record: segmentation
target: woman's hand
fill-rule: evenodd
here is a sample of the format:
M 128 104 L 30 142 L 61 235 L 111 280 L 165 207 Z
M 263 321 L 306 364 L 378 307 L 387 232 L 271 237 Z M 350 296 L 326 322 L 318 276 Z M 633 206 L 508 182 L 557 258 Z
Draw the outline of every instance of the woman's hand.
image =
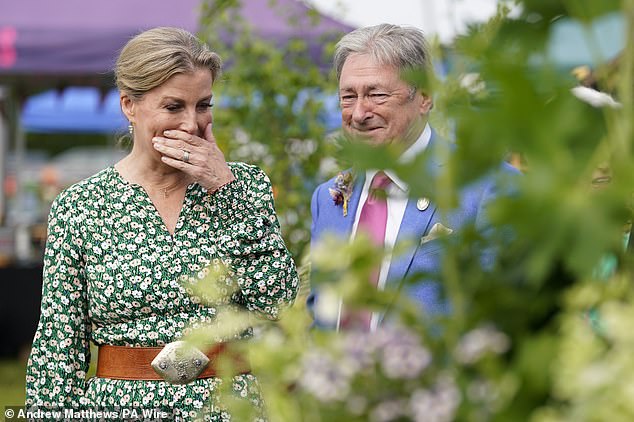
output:
M 213 192 L 235 179 L 225 160 L 224 155 L 217 145 L 212 132 L 212 125 L 208 124 L 205 130 L 204 139 L 180 130 L 168 130 L 164 132 L 164 137 L 156 137 L 152 139 L 154 148 L 162 154 L 161 158 L 163 162 L 190 175 L 193 179 L 210 192 Z

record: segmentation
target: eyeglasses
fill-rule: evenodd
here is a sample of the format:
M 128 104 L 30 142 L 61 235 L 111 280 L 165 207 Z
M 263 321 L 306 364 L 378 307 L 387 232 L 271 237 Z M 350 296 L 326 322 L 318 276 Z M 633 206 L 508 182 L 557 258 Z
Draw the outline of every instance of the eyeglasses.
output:
M 392 97 L 398 97 L 403 95 L 402 91 L 398 90 L 392 92 L 376 91 L 372 91 L 361 96 L 361 100 L 366 99 L 372 104 L 378 106 L 388 103 Z M 359 99 L 359 96 L 353 93 L 345 93 L 340 96 L 340 104 L 342 108 L 346 108 L 354 106 Z M 410 101 L 414 98 L 416 91 L 416 87 L 411 87 L 407 95 L 407 100 Z

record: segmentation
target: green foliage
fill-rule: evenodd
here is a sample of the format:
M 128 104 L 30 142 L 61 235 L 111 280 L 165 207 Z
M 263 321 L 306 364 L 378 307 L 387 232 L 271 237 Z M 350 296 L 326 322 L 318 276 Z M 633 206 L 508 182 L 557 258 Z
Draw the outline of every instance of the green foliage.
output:
M 310 321 L 301 305 L 288 309 L 277 323 L 260 321 L 248 346 L 271 421 L 429 421 L 630 421 L 634 415 L 631 396 L 634 301 L 632 285 L 634 259 L 622 251 L 624 224 L 630 219 L 634 171 L 632 166 L 634 61 L 634 47 L 628 45 L 621 58 L 616 92 L 621 108 L 592 106 L 570 92 L 576 83 L 568 71 L 547 60 L 545 50 L 555 21 L 565 17 L 588 23 L 608 12 L 623 10 L 632 32 L 634 3 L 630 0 L 601 2 L 524 0 L 521 15 L 511 18 L 504 9 L 488 23 L 474 27 L 452 45 L 453 68 L 442 80 L 423 75 L 410 75 L 414 82 L 431 90 L 435 100 L 433 121 L 447 122 L 448 133 L 455 142 L 455 152 L 436 151 L 449 159 L 441 174 L 422 175 L 417 170 L 429 157 L 429 150 L 410 163 L 399 163 L 397 152 L 388 147 L 378 150 L 341 140 L 336 156 L 363 169 L 381 164 L 391 168 L 410 186 L 413 195 L 427 196 L 439 205 L 439 213 L 451 212 L 460 189 L 494 170 L 510 152 L 522 154 L 527 165 L 523 176 L 512 182 L 514 193 L 493 202 L 488 216 L 501 234 L 483 234 L 469 227 L 442 240 L 446 249 L 441 276 L 452 313 L 433 317 L 422 313 L 402 292 L 426 274 L 413 275 L 394 289 L 380 292 L 367 288 L 367 275 L 382 256 L 364 239 L 327 239 L 310 254 L 315 270 L 310 283 L 323 289 L 325 315 L 336 315 L 340 297 L 354 308 L 386 309 L 389 322 L 372 335 L 307 330 Z M 299 74 L 282 81 L 265 69 L 283 63 L 293 72 L 298 65 L 286 55 L 267 53 L 265 62 L 256 42 L 242 43 L 228 56 L 245 62 L 236 75 L 247 75 L 258 83 L 235 85 L 240 88 L 231 92 L 229 79 L 222 89 L 245 98 L 234 123 L 249 135 L 247 140 L 262 143 L 281 165 L 264 162 L 279 190 L 277 205 L 282 213 L 293 208 L 307 225 L 310 196 L 306 185 L 314 185 L 319 161 L 328 151 L 322 143 L 312 153 L 291 164 L 283 141 L 297 135 L 303 114 L 293 117 L 290 108 L 278 113 L 289 122 L 272 121 L 269 128 L 252 127 L 264 109 L 251 101 L 255 92 L 268 93 L 261 98 L 277 117 L 276 92 L 293 98 L 288 86 L 305 82 Z M 612 171 L 612 181 L 600 189 L 592 187 L 592 172 L 604 162 Z M 483 269 L 478 258 L 483 245 L 496 247 L 499 259 L 493 268 Z M 618 265 L 599 276 L 597 268 L 608 254 Z M 589 323 L 589 311 L 599 314 L 598 324 Z M 244 420 L 244 409 L 235 409 L 238 420 Z M 478 72 L 467 84 L 465 73 Z M 287 222 L 286 230 L 301 229 Z M 274 128 L 275 138 L 264 138 Z
M 297 260 L 302 256 L 309 241 L 310 205 L 309 197 L 317 182 L 323 175 L 319 173 L 322 159 L 332 155 L 332 148 L 326 141 L 326 133 L 319 116 L 323 111 L 323 95 L 334 92 L 336 85 L 330 72 L 311 59 L 306 41 L 298 38 L 289 40 L 285 45 L 277 45 L 272 42 L 258 38 L 236 12 L 239 1 L 216 0 L 205 4 L 203 25 L 208 29 L 201 34 L 226 62 L 226 72 L 223 78 L 215 84 L 215 95 L 221 105 L 214 111 L 214 133 L 228 160 L 249 162 L 261 166 L 269 176 L 273 184 L 277 211 L 287 244 Z M 338 34 L 324 35 L 322 47 L 324 58 L 331 56 L 332 45 Z M 268 5 L 277 13 L 285 13 L 281 6 L 272 0 Z M 317 23 L 318 15 L 312 14 L 311 21 Z M 291 19 L 289 25 L 300 24 Z

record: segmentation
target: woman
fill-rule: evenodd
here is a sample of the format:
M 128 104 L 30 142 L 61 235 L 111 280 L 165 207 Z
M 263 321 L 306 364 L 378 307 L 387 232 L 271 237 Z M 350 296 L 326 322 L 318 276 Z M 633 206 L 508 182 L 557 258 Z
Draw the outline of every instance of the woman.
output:
M 223 263 L 228 269 L 228 283 L 236 286 L 230 302 L 272 319 L 278 316 L 279 308 L 293 301 L 299 285 L 294 263 L 283 242 L 275 213 L 270 183 L 266 175 L 256 167 L 241 163 L 227 163 L 217 146 L 211 130 L 212 85 L 220 73 L 221 59 L 191 34 L 176 28 L 155 28 L 142 33 L 129 41 L 121 52 L 114 70 L 122 109 L 129 121 L 134 144 L 130 153 L 118 163 L 67 189 L 56 198 L 50 211 L 44 273 L 41 315 L 27 369 L 27 405 L 50 408 L 107 408 L 162 409 L 177 418 L 194 416 L 201 408 L 213 421 L 229 418 L 215 399 L 218 383 L 212 361 L 205 368 L 196 358 L 189 363 L 204 367 L 202 374 L 180 374 L 176 381 L 160 371 L 171 361 L 150 363 L 167 343 L 171 348 L 189 326 L 213 322 L 217 309 L 190 293 L 192 284 L 204 277 L 209 265 Z M 234 379 L 233 391 L 259 405 L 256 380 L 239 361 L 240 373 Z M 90 359 L 89 340 L 99 346 L 98 376 L 85 381 Z M 222 351 L 216 345 L 211 360 Z M 177 369 L 179 362 L 170 362 Z

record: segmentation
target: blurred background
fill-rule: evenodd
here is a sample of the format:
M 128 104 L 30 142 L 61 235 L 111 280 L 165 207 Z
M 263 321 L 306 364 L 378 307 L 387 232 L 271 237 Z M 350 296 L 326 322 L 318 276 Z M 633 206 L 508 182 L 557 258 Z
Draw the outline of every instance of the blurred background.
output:
M 39 314 L 42 266 L 41 261 L 46 235 L 46 219 L 51 202 L 62 189 L 120 160 L 127 152 L 121 140 L 127 132 L 127 123 L 121 113 L 111 71 L 118 51 L 133 34 L 153 26 L 178 26 L 199 34 L 227 61 L 226 74 L 216 85 L 215 132 L 229 159 L 251 162 L 262 167 L 273 181 L 277 207 L 286 241 L 299 264 L 304 260 L 309 237 L 309 203 L 311 190 L 337 170 L 332 145 L 327 141 L 340 125 L 336 84 L 330 71 L 332 47 L 340 35 L 357 27 L 385 22 L 419 26 L 438 47 L 436 66 L 441 77 L 452 69 L 451 47 L 454 40 L 476 22 L 483 22 L 495 14 L 499 5 L 496 0 L 310 0 L 247 0 L 231 2 L 184 0 L 177 3 L 151 0 L 111 0 L 99 3 L 71 0 L 53 3 L 46 0 L 22 0 L 0 4 L 0 333 L 0 405 L 20 405 L 24 398 L 24 367 Z M 624 46 L 623 18 L 618 12 L 597 19 L 589 28 L 564 18 L 553 27 L 547 52 L 563 71 L 612 60 Z M 592 50 L 586 42 L 588 30 L 594 34 Z M 267 69 L 259 65 L 267 59 Z

